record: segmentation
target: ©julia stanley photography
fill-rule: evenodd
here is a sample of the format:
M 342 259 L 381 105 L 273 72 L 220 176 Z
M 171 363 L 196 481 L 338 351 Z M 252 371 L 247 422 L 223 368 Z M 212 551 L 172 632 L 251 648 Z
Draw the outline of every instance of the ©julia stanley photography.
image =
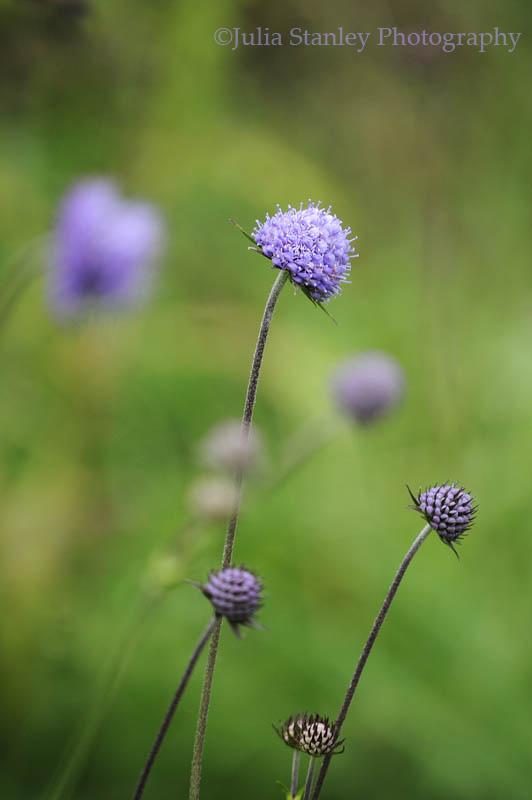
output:
M 491 48 L 500 48 L 509 54 L 514 53 L 519 43 L 522 33 L 505 31 L 496 26 L 486 31 L 469 31 L 445 32 L 423 29 L 404 30 L 397 27 L 379 27 L 372 31 L 353 31 L 340 26 L 336 30 L 326 31 L 311 30 L 296 26 L 286 32 L 276 31 L 266 26 L 247 31 L 238 27 L 220 27 L 213 34 L 216 44 L 229 47 L 233 50 L 243 47 L 341 47 L 351 48 L 356 54 L 364 53 L 367 47 L 437 48 L 446 53 L 452 53 L 461 47 L 471 48 L 480 53 L 484 53 Z

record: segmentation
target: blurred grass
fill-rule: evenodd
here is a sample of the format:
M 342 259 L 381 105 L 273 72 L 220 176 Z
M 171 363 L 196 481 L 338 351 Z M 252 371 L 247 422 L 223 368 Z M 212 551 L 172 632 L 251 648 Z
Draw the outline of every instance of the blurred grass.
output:
M 254 336 L 272 275 L 227 221 L 232 216 L 248 229 L 268 208 L 311 197 L 330 203 L 361 237 L 352 284 L 331 307 L 337 327 L 288 289 L 280 303 L 268 348 L 257 413 L 275 468 L 286 436 L 328 411 L 327 378 L 338 359 L 362 348 L 384 348 L 400 359 L 408 376 L 408 399 L 399 413 L 374 431 L 347 431 L 271 495 L 255 490 L 242 518 L 236 556 L 264 574 L 269 596 L 262 617 L 268 631 L 238 642 L 225 632 L 208 738 L 205 796 L 275 797 L 275 780 L 288 781 L 290 756 L 271 732 L 271 723 L 305 707 L 333 715 L 383 593 L 420 522 L 408 512 L 405 488 L 454 477 L 472 488 L 480 503 L 478 523 L 463 547 L 460 564 L 437 541 L 429 541 L 417 558 L 368 667 L 346 729 L 348 747 L 331 772 L 327 797 L 515 800 L 531 796 L 529 696 L 531 681 L 529 519 L 531 512 L 528 440 L 532 434 L 530 219 L 530 47 L 524 36 L 515 54 L 460 52 L 422 62 L 391 50 L 371 50 L 355 58 L 350 51 L 257 50 L 235 53 L 213 46 L 212 33 L 219 25 L 334 28 L 369 30 L 383 24 L 425 24 L 435 30 L 527 29 L 531 11 L 525 2 L 376 4 L 371 10 L 352 3 L 195 3 L 92 2 L 86 15 L 66 15 L 60 4 L 4 1 L 0 6 L 0 140 L 1 264 L 27 241 L 49 229 L 60 193 L 81 174 L 112 173 L 131 191 L 161 203 L 170 226 L 170 249 L 155 300 L 137 315 L 60 329 L 48 315 L 41 281 L 29 288 L 2 333 L 0 415 L 1 568 L 2 742 L 1 796 L 13 800 L 41 798 L 92 699 L 102 662 L 129 618 L 149 556 L 186 519 L 185 492 L 198 471 L 194 445 L 211 424 L 240 412 Z M 190 587 L 170 594 L 140 643 L 71 798 L 85 800 L 127 797 L 182 666 L 209 612 L 204 599 Z M 197 673 L 150 784 L 150 798 L 185 794 L 200 679 Z M 189 566 L 191 579 L 200 579 L 219 558 L 224 530 L 211 528 Z

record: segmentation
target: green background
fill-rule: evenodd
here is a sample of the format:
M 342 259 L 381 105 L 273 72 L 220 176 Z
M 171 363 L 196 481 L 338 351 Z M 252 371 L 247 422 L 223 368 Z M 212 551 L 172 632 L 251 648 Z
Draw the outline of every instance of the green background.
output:
M 282 797 L 277 781 L 288 782 L 290 755 L 270 725 L 301 709 L 335 715 L 362 643 L 398 562 L 421 525 L 408 506 L 406 489 L 455 478 L 473 490 L 480 507 L 477 524 L 462 546 L 460 562 L 432 536 L 416 558 L 370 661 L 345 728 L 346 752 L 334 760 L 323 798 L 523 800 L 531 796 L 530 701 L 532 682 L 531 598 L 532 278 L 530 267 L 530 5 L 526 2 L 375 2 L 279 2 L 88 0 L 86 14 L 73 14 L 73 1 L 0 3 L 0 252 L 2 281 L 19 249 L 51 228 L 59 198 L 72 181 L 91 174 L 112 174 L 131 195 L 149 198 L 162 207 L 169 229 L 168 251 L 153 300 L 140 312 L 61 327 L 47 310 L 45 279 L 34 280 L 1 324 L 0 493 L 1 797 L 7 800 L 117 800 L 128 797 L 181 669 L 210 614 L 206 600 L 186 582 L 160 598 L 153 593 L 153 557 L 172 540 L 178 576 L 200 581 L 221 556 L 224 525 L 187 528 L 187 491 L 198 474 L 197 443 L 213 423 L 240 414 L 258 319 L 274 276 L 266 262 L 254 256 L 228 220 L 232 216 L 248 229 L 270 209 L 310 198 L 329 204 L 360 238 L 351 283 L 330 307 L 336 326 L 290 288 L 282 294 L 269 342 L 255 419 L 267 443 L 268 466 L 247 495 L 235 556 L 262 574 L 269 594 L 261 616 L 266 632 L 250 631 L 242 642 L 224 630 L 207 743 L 203 797 L 212 799 Z M 291 440 L 332 424 L 327 382 L 338 360 L 366 348 L 387 350 L 402 362 L 409 386 L 402 409 L 378 426 L 364 431 L 341 425 L 337 437 L 272 492 L 268 476 L 279 473 Z M 406 30 L 464 31 L 507 30 L 524 32 L 515 53 L 461 49 L 453 54 L 398 48 L 256 48 L 235 51 L 213 44 L 217 27 L 334 30 L 339 25 L 356 32 L 394 24 Z M 146 791 L 146 799 L 185 797 L 201 675 L 197 671 Z

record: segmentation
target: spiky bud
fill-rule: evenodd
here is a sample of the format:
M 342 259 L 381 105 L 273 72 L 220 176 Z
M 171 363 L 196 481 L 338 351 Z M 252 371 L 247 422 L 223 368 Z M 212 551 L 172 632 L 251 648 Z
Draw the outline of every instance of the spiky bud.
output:
M 334 725 L 330 723 L 328 718 L 315 714 L 302 713 L 290 717 L 278 728 L 274 726 L 274 728 L 282 740 L 290 747 L 305 753 L 313 757 L 318 757 L 343 752 L 343 739 L 339 741 Z
M 205 585 L 200 586 L 201 590 L 211 603 L 217 616 L 225 617 L 238 635 L 240 625 L 255 626 L 254 616 L 262 604 L 262 596 L 263 585 L 259 578 L 244 567 L 229 567 L 218 571 L 212 571 Z
M 473 504 L 473 496 L 454 482 L 450 484 L 438 485 L 430 487 L 416 496 L 409 490 L 411 496 L 414 502 L 414 509 L 420 513 L 431 527 L 435 530 L 442 541 L 452 547 L 472 526 L 476 510 Z

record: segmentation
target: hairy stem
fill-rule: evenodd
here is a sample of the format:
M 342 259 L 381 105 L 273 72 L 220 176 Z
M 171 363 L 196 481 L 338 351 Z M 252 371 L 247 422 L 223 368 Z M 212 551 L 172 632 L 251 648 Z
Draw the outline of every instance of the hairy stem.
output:
M 196 730 L 196 735 L 194 744 L 189 795 L 190 798 L 199 798 L 201 785 L 202 761 L 209 708 L 218 649 L 221 630 L 222 618 L 218 618 L 216 625 L 211 641 L 205 670 L 204 679 Z
M 252 422 L 261 367 L 266 343 L 274 311 L 279 295 L 289 276 L 287 271 L 281 269 L 272 287 L 265 306 L 251 367 L 245 401 L 242 423 L 243 436 L 248 437 Z M 200 793 L 203 755 L 208 714 L 214 674 L 219 643 L 221 622 L 219 621 L 215 630 L 210 646 L 202 693 L 192 760 L 189 800 L 199 800 Z M 241 501 L 241 492 L 244 473 L 240 471 L 236 476 L 237 498 L 233 512 L 229 521 L 223 550 L 222 567 L 225 568 L 231 564 Z
M 407 552 L 393 580 L 387 593 L 382 606 L 374 622 L 357 664 L 335 724 L 336 735 L 339 736 L 365 666 L 389 609 L 410 563 L 418 550 L 431 531 L 431 527 L 427 524 L 418 535 Z M 318 800 L 331 761 L 332 753 L 325 757 L 318 776 L 312 800 Z
M 300 751 L 294 749 L 292 762 L 291 781 L 290 798 L 297 798 L 299 779 L 300 755 Z
M 198 660 L 207 642 L 213 633 L 217 625 L 217 619 L 213 617 L 199 641 L 190 659 L 158 732 L 138 781 L 132 800 L 139 800 L 143 796 L 145 787 L 153 766 L 168 730 L 176 710 L 181 699 Z
M 260 327 L 253 358 L 248 383 L 242 420 L 242 431 L 244 438 L 248 438 L 252 422 L 261 367 L 266 343 L 275 307 L 280 293 L 288 278 L 288 271 L 281 270 L 274 283 L 267 300 Z M 241 490 L 244 472 L 240 471 L 237 475 L 238 498 L 228 525 L 224 547 L 222 563 L 223 569 L 231 564 L 241 501 Z
M 312 785 L 314 774 L 314 768 L 315 762 L 313 757 L 311 756 L 309 760 L 308 770 L 307 773 L 304 793 L 303 796 L 303 800 L 309 800 L 311 795 Z

